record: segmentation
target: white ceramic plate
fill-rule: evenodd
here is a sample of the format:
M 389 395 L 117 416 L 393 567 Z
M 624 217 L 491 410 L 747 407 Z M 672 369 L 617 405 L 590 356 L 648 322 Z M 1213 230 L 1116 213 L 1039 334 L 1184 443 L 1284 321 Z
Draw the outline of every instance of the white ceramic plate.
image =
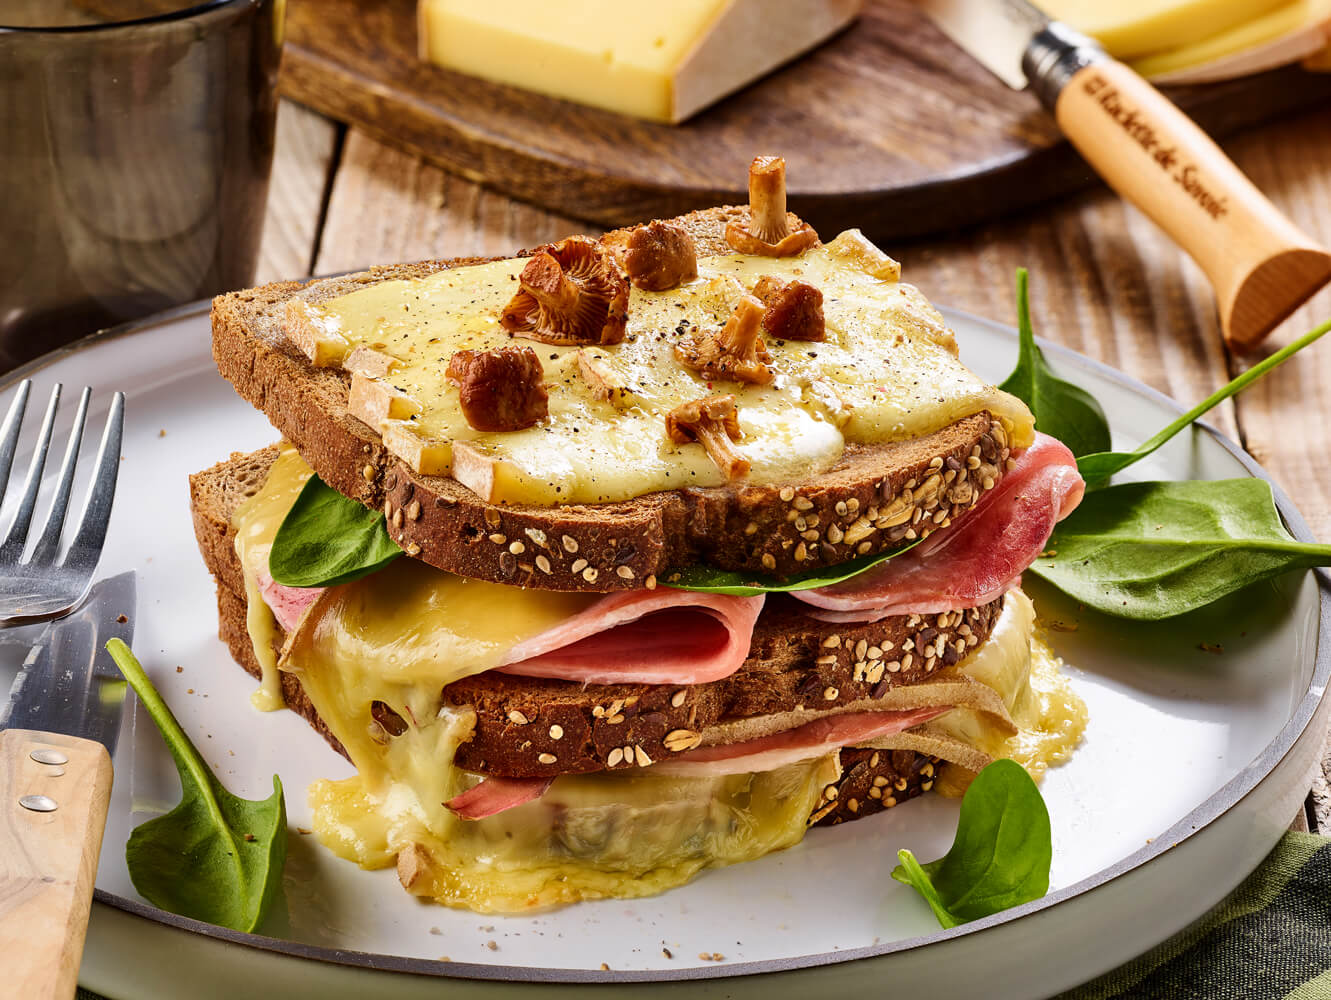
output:
M 799 847 L 747 865 L 708 873 L 686 887 L 646 900 L 587 903 L 535 916 L 485 916 L 419 903 L 402 892 L 392 871 L 362 872 L 293 831 L 282 900 L 258 936 L 224 931 L 156 911 L 134 894 L 122 853 L 129 829 L 175 802 L 179 786 L 158 734 L 141 711 L 127 712 L 82 975 L 83 984 L 113 997 L 359 996 L 371 990 L 395 996 L 493 996 L 520 981 L 554 994 L 604 981 L 600 996 L 663 990 L 701 996 L 802 996 L 881 987 L 997 997 L 1049 994 L 1113 967 L 1199 916 L 1239 882 L 1274 844 L 1304 798 L 1325 721 L 1319 707 L 1331 660 L 1319 643 L 1325 601 L 1317 575 L 1303 572 L 1254 587 L 1212 609 L 1161 625 L 1127 625 L 1080 612 L 1040 586 L 1030 588 L 1044 616 L 1081 626 L 1052 636 L 1092 714 L 1085 741 L 1071 763 L 1050 773 L 1043 786 L 1056 838 L 1051 894 L 1043 900 L 949 932 L 940 932 L 926 905 L 888 875 L 902 846 L 927 859 L 945 852 L 955 828 L 956 803 L 930 796 L 864 821 L 811 833 Z M 239 795 L 266 797 L 274 771 L 283 777 L 292 829 L 310 826 L 304 790 L 313 778 L 348 774 L 348 765 L 292 713 L 259 714 L 248 705 L 253 684 L 217 642 L 213 586 L 196 551 L 187 504 L 187 474 L 275 439 L 269 425 L 216 374 L 209 355 L 208 312 L 198 305 L 84 343 L 27 368 L 40 393 L 53 381 L 97 386 L 101 413 L 112 388 L 129 394 L 123 468 L 103 573 L 138 570 L 141 604 L 135 650 L 205 757 Z M 1119 444 L 1139 442 L 1177 410 L 1167 399 L 1093 362 L 1051 347 L 1057 365 L 1105 403 Z M 1215 478 L 1262 474 L 1234 445 L 1202 430 L 1183 436 L 1137 470 L 1142 477 Z M 949 314 L 967 362 L 984 377 L 1000 381 L 1016 357 L 1013 332 L 963 315 Z M 1280 508 L 1295 535 L 1310 536 L 1284 496 Z M 13 379 L 0 388 L 0 407 L 7 405 Z

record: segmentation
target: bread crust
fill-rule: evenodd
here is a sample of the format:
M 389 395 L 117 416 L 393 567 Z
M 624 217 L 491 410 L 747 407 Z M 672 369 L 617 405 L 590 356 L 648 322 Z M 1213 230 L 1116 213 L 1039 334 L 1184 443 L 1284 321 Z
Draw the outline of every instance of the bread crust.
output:
M 936 770 L 942 763 L 939 758 L 907 750 L 879 750 L 868 748 L 846 748 L 841 751 L 842 774 L 839 779 L 825 786 L 818 802 L 809 818 L 809 825 L 833 825 L 875 814 L 918 796 L 932 787 Z M 217 590 L 219 611 L 219 635 L 238 664 L 258 681 L 262 674 L 245 626 L 246 604 L 244 599 L 219 582 Z M 281 672 L 280 682 L 287 707 L 303 718 L 337 753 L 349 759 L 345 750 L 314 708 L 295 674 Z
M 735 674 L 718 681 L 694 685 L 592 684 L 488 673 L 458 681 L 441 689 L 442 703 L 471 707 L 478 716 L 474 736 L 458 750 L 457 765 L 478 773 L 518 777 L 541 777 L 639 766 L 712 741 L 717 732 L 744 729 L 748 739 L 838 712 L 870 710 L 923 682 L 947 678 L 950 666 L 988 636 L 1002 607 L 1002 599 L 974 609 L 929 616 L 897 615 L 872 623 L 829 624 L 810 617 L 807 607 L 789 597 L 773 594 L 755 626 L 749 655 Z M 249 455 L 239 454 L 190 478 L 192 515 L 204 562 L 218 583 L 220 634 L 238 662 L 259 676 L 247 629 L 245 587 L 231 520 L 237 506 L 261 487 L 278 449 L 273 446 Z M 288 703 L 335 743 L 291 673 L 280 676 Z
M 923 536 L 964 513 L 1004 476 L 1006 439 L 1001 426 L 986 411 L 923 438 L 879 446 L 851 445 L 829 471 L 787 483 L 684 489 L 599 505 L 540 506 L 492 504 L 449 477 L 420 475 L 385 448 L 379 435 L 348 412 L 350 376 L 340 369 L 315 367 L 283 334 L 285 305 L 293 296 L 317 304 L 380 281 L 417 277 L 484 260 L 464 258 L 389 267 L 305 283 L 278 282 L 217 297 L 212 306 L 213 354 L 219 370 L 241 396 L 260 409 L 328 485 L 387 516 L 391 534 L 410 554 L 442 569 L 476 579 L 554 590 L 603 592 L 640 587 L 697 562 L 737 571 L 787 576 L 893 548 L 905 538 Z M 729 252 L 723 233 L 728 221 L 748 219 L 746 207 L 722 206 L 669 220 L 689 231 L 701 256 Z

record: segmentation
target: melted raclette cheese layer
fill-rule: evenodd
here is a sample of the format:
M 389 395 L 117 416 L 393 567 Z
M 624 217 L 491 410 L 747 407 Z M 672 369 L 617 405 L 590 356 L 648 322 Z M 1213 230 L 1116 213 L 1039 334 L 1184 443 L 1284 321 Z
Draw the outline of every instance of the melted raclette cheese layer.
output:
M 446 683 L 496 664 L 510 644 L 547 627 L 585 597 L 466 581 L 404 558 L 370 577 L 329 590 L 308 612 L 284 647 L 280 669 L 296 672 L 312 704 L 358 769 L 351 779 L 316 781 L 309 790 L 315 834 L 331 851 L 368 869 L 398 865 L 414 895 L 483 912 L 515 912 L 594 898 L 646 896 L 683 884 L 704 868 L 744 862 L 800 842 L 823 789 L 840 775 L 836 755 L 822 756 L 763 773 L 684 778 L 653 774 L 650 769 L 560 777 L 538 801 L 477 821 L 460 820 L 442 805 L 478 779 L 451 765 L 458 745 L 470 737 L 475 719 L 470 709 L 441 708 L 440 691 Z M 946 756 L 948 739 L 988 756 L 1011 755 L 1037 774 L 1069 754 L 1085 725 L 1085 708 L 1058 671 L 1057 659 L 1033 639 L 1033 607 L 1021 591 L 1012 591 L 988 641 L 955 668 L 999 692 L 1022 731 L 1010 737 L 985 714 L 956 708 L 923 727 L 940 738 L 937 749 Z M 294 450 L 285 446 L 262 490 L 234 518 L 251 605 L 251 636 L 257 650 L 270 649 L 276 626 L 258 594 L 256 575 L 278 526 L 310 472 Z M 372 712 L 378 701 L 407 723 L 401 735 L 391 736 Z M 938 780 L 937 789 L 960 791 L 969 775 L 948 771 Z M 467 595 L 469 585 L 485 588 L 482 599 Z
M 679 404 L 718 392 L 735 395 L 743 438 L 736 447 L 751 462 L 751 483 L 805 478 L 834 466 L 847 444 L 887 443 L 924 436 L 986 409 L 1005 421 L 1013 448 L 1025 447 L 1033 437 L 1033 419 L 1022 402 L 980 380 L 958 360 L 955 340 L 938 313 L 914 287 L 898 281 L 899 267 L 855 230 L 800 256 L 776 259 L 731 254 L 699 260 L 698 279 L 665 293 L 632 289 L 624 343 L 584 349 L 627 388 L 622 406 L 598 399 L 579 371 L 577 348 L 551 346 L 507 334 L 498 321 L 526 261 L 518 259 L 445 270 L 422 278 L 381 282 L 318 305 L 305 305 L 321 362 L 338 363 L 357 347 L 368 347 L 396 359 L 383 381 L 394 396 L 393 408 L 375 429 L 420 471 L 445 473 L 454 468 L 454 443 L 463 442 L 494 474 L 483 491 L 491 501 L 545 504 L 618 501 L 681 487 L 723 485 L 724 477 L 699 444 L 675 446 L 664 437 L 664 415 Z M 826 342 L 768 342 L 776 378 L 768 387 L 705 379 L 679 365 L 672 350 L 685 331 L 719 330 L 742 295 L 764 275 L 806 281 L 823 291 L 827 333 Z M 457 389 L 444 376 L 455 351 L 489 349 L 510 344 L 532 346 L 545 368 L 550 418 L 525 431 L 477 432 L 462 417 Z

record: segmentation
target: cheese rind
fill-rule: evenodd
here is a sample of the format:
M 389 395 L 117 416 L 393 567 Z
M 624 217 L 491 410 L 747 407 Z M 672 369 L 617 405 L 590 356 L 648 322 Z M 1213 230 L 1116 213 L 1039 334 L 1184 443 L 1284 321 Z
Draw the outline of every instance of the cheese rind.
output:
M 680 121 L 826 39 L 854 19 L 863 7 L 863 0 L 724 0 L 675 0 L 668 4 L 636 3 L 627 8 L 617 0 L 584 0 L 575 4 L 551 4 L 541 0 L 420 0 L 418 10 L 420 57 L 449 69 L 658 122 Z

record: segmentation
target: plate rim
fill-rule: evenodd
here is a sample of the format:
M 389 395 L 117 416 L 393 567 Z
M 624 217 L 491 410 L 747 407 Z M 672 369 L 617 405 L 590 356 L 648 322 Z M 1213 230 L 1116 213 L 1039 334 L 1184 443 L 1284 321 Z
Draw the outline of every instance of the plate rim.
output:
M 1318 592 L 1318 629 L 1311 682 L 1278 733 L 1256 757 L 1215 792 L 1145 846 L 1092 875 L 1034 901 L 950 929 L 863 948 L 747 962 L 722 967 L 612 971 L 473 964 L 344 949 L 231 930 L 164 911 L 149 904 L 97 888 L 94 901 L 140 919 L 224 942 L 291 958 L 371 971 L 401 973 L 431 978 L 550 984 L 661 983 L 726 979 L 817 968 L 885 956 L 967 936 L 1030 916 L 1096 889 L 1167 854 L 1233 808 L 1272 773 L 1304 733 L 1322 701 L 1331 678 L 1331 577 L 1323 569 L 1312 569 Z M 0 391 L 71 356 L 110 341 L 202 316 L 210 310 L 210 301 L 205 298 L 98 331 L 30 361 L 0 377 Z M 1251 475 L 1270 484 L 1278 512 L 1296 540 L 1315 540 L 1293 501 L 1263 467 L 1237 443 L 1208 422 L 1195 422 Z M 1041 338 L 1035 339 L 1045 353 L 1086 368 L 1180 414 L 1185 409 L 1169 396 L 1107 364 Z M 1015 341 L 1015 328 L 960 310 L 938 307 L 950 326 L 955 318 Z

